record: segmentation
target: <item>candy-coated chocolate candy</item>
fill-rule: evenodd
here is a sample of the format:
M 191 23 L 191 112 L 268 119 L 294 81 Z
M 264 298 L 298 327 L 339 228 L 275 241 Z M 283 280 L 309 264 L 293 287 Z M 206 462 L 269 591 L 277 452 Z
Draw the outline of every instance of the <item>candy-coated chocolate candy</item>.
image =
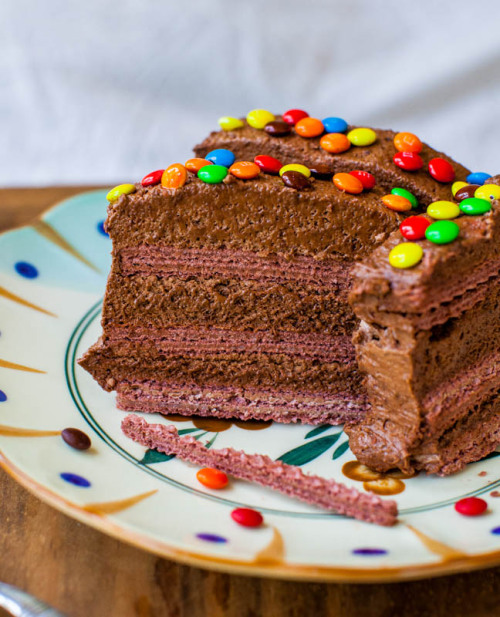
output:
M 409 191 L 403 188 L 399 187 L 395 187 L 391 190 L 391 194 L 396 195 L 403 197 L 409 201 L 411 202 L 412 208 L 417 208 L 418 206 L 418 201 L 416 197 Z
M 243 121 L 237 118 L 227 116 L 219 118 L 218 122 L 222 130 L 229 131 L 244 127 Z
M 431 223 L 429 220 L 422 216 L 418 215 L 416 216 L 411 216 L 401 222 L 399 228 L 401 233 L 405 239 L 413 241 L 423 239 L 425 236 L 425 232 Z
M 364 190 L 369 190 L 373 189 L 376 184 L 376 180 L 374 176 L 370 173 L 362 170 L 353 170 L 348 173 L 353 176 L 359 180 L 362 183 Z
M 231 512 L 231 516 L 234 521 L 240 525 L 247 527 L 258 527 L 262 524 L 263 520 L 261 513 L 255 510 L 248 508 L 236 508 Z
M 467 186 L 468 184 L 467 182 L 461 181 L 455 181 L 452 185 L 451 190 L 454 197 L 459 190 Z
M 333 177 L 333 182 L 336 187 L 340 190 L 347 193 L 352 194 L 358 194 L 362 192 L 364 187 L 361 181 L 357 178 L 349 173 L 342 173 L 336 173 Z
M 222 182 L 226 177 L 228 172 L 228 168 L 224 166 L 215 164 L 206 166 L 200 169 L 197 174 L 198 178 L 204 182 L 210 184 L 216 184 Z
M 344 119 L 337 117 L 328 117 L 322 120 L 324 128 L 327 133 L 344 133 L 348 128 L 348 123 Z
M 422 149 L 422 143 L 418 137 L 412 133 L 408 132 L 398 132 L 394 138 L 394 144 L 397 150 L 401 152 L 407 152 L 420 153 Z
M 306 177 L 309 178 L 311 175 L 310 169 L 301 164 L 287 164 L 282 167 L 279 172 L 279 175 L 282 176 L 285 172 L 290 171 L 295 171 L 301 173 Z
M 281 177 L 286 187 L 292 188 L 296 190 L 303 190 L 309 188 L 310 182 L 308 178 L 303 174 L 297 171 L 290 170 L 283 173 Z
M 222 148 L 210 151 L 205 157 L 206 160 L 211 162 L 216 165 L 221 165 L 226 167 L 230 167 L 235 161 L 235 156 L 233 152 L 227 149 Z
M 473 497 L 469 497 L 461 499 L 455 503 L 455 510 L 459 513 L 465 516 L 477 516 L 483 514 L 487 509 L 487 502 L 481 498 Z
M 316 137 L 324 133 L 324 128 L 323 124 L 320 120 L 315 118 L 308 117 L 300 120 L 295 124 L 295 131 L 301 136 L 305 138 L 311 138 Z
M 292 126 L 293 126 L 300 120 L 309 116 L 308 112 L 298 109 L 289 109 L 282 115 L 283 121 Z
M 61 433 L 62 439 L 71 447 L 78 450 L 88 450 L 91 446 L 91 441 L 87 434 L 79 429 L 73 428 L 65 428 Z
M 474 196 L 481 199 L 487 199 L 491 201 L 500 199 L 500 186 L 493 184 L 485 184 L 476 189 Z
M 350 130 L 347 136 L 350 142 L 355 146 L 361 147 L 366 146 L 372 145 L 376 141 L 377 137 L 376 133 L 373 129 L 369 128 L 358 128 Z
M 265 132 L 274 137 L 279 137 L 287 135 L 291 133 L 291 126 L 285 122 L 278 120 L 268 123 L 264 128 Z
M 491 174 L 490 174 L 483 172 L 474 172 L 470 174 L 469 174 L 466 179 L 469 184 L 473 184 L 482 185 L 491 177 Z
M 392 267 L 403 269 L 410 268 L 418 264 L 421 260 L 423 256 L 423 250 L 420 245 L 412 242 L 405 242 L 395 246 L 389 253 L 389 262 Z
M 486 213 L 491 210 L 491 203 L 489 200 L 474 197 L 470 198 L 467 198 L 461 201 L 459 205 L 460 210 L 464 213 L 468 215 L 481 215 Z
M 384 205 L 392 210 L 399 212 L 403 212 L 408 211 L 412 209 L 412 205 L 410 201 L 404 197 L 397 195 L 389 194 L 382 197 L 382 201 Z
M 463 201 L 464 199 L 474 197 L 477 189 L 480 188 L 478 184 L 470 185 L 466 184 L 466 186 L 459 188 L 455 194 L 455 200 L 459 202 Z
M 133 193 L 137 190 L 134 184 L 127 183 L 116 186 L 107 193 L 106 197 L 109 202 L 112 203 L 118 200 L 121 195 L 125 195 Z
M 252 179 L 256 177 L 260 174 L 260 168 L 256 163 L 248 161 L 242 161 L 235 163 L 229 168 L 229 172 L 236 177 L 240 179 Z
M 259 129 L 263 129 L 270 122 L 275 121 L 275 116 L 270 112 L 266 110 L 260 109 L 254 109 L 248 113 L 246 119 L 248 124 L 254 128 Z
M 442 220 L 454 219 L 460 215 L 460 209 L 456 203 L 449 201 L 444 200 L 440 200 L 432 203 L 427 207 L 427 214 L 435 219 Z
M 330 134 L 323 135 L 320 140 L 320 146 L 327 152 L 335 154 L 340 153 L 346 151 L 351 147 L 351 143 L 347 137 L 347 136 L 342 133 L 328 133 Z
M 187 170 L 193 173 L 197 173 L 202 167 L 213 164 L 212 162 L 202 158 L 191 158 L 185 162 L 185 166 Z
M 455 178 L 455 172 L 452 166 L 449 162 L 442 158 L 437 157 L 430 160 L 428 164 L 429 174 L 437 181 L 444 183 L 452 182 Z
M 458 225 L 455 222 L 447 220 L 441 220 L 430 224 L 425 231 L 425 235 L 426 239 L 435 244 L 447 244 L 453 241 L 458 237 L 460 229 Z
M 227 486 L 228 482 L 228 476 L 223 472 L 213 468 L 202 468 L 197 472 L 196 477 L 200 483 L 208 488 L 215 489 L 221 489 Z
M 277 175 L 283 166 L 281 162 L 277 159 L 273 157 L 266 155 L 257 155 L 254 159 L 254 161 L 264 173 L 273 175 Z
M 319 164 L 310 168 L 311 173 L 313 177 L 318 179 L 325 180 L 329 180 L 333 178 L 334 173 L 333 169 L 329 166 L 324 164 Z
M 162 175 L 164 171 L 162 168 L 161 170 L 157 170 L 148 174 L 142 179 L 141 183 L 143 187 L 155 185 L 160 183 Z
M 177 163 L 173 164 L 166 168 L 162 175 L 161 183 L 163 187 L 170 189 L 174 189 L 182 187 L 185 183 L 187 178 L 187 169 L 181 164 Z
M 424 163 L 422 159 L 418 153 L 410 152 L 398 152 L 393 156 L 393 160 L 396 165 L 402 169 L 406 171 L 414 171 L 418 170 L 422 168 Z

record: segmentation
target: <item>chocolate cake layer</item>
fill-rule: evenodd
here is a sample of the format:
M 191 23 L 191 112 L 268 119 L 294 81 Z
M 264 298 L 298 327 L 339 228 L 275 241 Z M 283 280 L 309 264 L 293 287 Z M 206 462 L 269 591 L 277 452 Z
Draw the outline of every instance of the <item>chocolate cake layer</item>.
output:
M 393 142 L 396 132 L 389 130 L 374 129 L 377 134 L 377 141 L 372 145 L 364 147 L 352 147 L 348 150 L 339 154 L 330 154 L 320 147 L 320 137 L 304 138 L 293 132 L 288 136 L 273 137 L 264 131 L 253 128 L 244 121 L 245 126 L 236 130 L 212 132 L 205 140 L 194 148 L 196 155 L 202 157 L 214 149 L 225 148 L 231 150 L 239 160 L 248 160 L 253 161 L 255 156 L 263 154 L 275 157 L 284 164 L 293 163 L 300 163 L 312 168 L 325 165 L 332 173 L 343 172 L 359 169 L 372 173 L 377 180 L 378 185 L 388 192 L 395 186 L 406 188 L 415 194 L 424 205 L 440 199 L 449 199 L 450 194 L 449 185 L 436 182 L 428 173 L 428 163 L 432 158 L 439 157 L 449 161 L 455 170 L 457 180 L 464 180 L 470 171 L 446 155 L 431 148 L 424 143 L 421 155 L 424 165 L 421 170 L 411 172 L 402 170 L 393 161 L 393 157 L 397 152 Z M 357 127 L 351 126 L 349 130 Z
M 248 454 L 228 448 L 222 449 L 208 449 L 190 436 L 181 437 L 173 426 L 149 424 L 142 418 L 130 414 L 122 421 L 122 431 L 130 438 L 148 448 L 175 455 L 182 460 L 204 467 L 212 467 L 238 478 L 257 483 L 308 503 L 361 520 L 387 526 L 395 524 L 397 517 L 397 504 L 393 501 L 386 501 L 374 495 L 361 493 L 335 481 L 303 473 L 300 468 L 288 465 L 257 454 Z

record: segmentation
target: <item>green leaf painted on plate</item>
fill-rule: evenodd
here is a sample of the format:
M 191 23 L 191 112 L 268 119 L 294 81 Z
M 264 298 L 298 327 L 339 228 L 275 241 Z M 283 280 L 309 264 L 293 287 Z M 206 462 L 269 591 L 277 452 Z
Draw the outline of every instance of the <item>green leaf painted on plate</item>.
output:
M 335 460 L 342 456 L 348 449 L 349 447 L 349 442 L 347 441 L 339 445 L 335 450 L 332 457 L 332 460 Z
M 328 425 L 323 425 L 315 427 L 315 428 L 310 431 L 305 435 L 305 439 L 307 439 L 318 436 L 333 426 L 331 425 L 326 424 Z
M 212 446 L 216 439 L 219 433 L 217 433 L 219 432 L 215 433 L 213 437 L 205 444 L 205 447 L 208 449 Z
M 197 428 L 185 428 L 187 429 L 182 429 L 178 431 L 179 436 L 180 435 L 183 435 L 195 432 L 199 430 L 201 430 Z
M 145 453 L 143 457 L 139 462 L 140 464 L 147 465 L 168 461 L 176 457 L 172 454 L 167 454 L 158 451 L 154 449 L 148 449 Z
M 335 434 L 327 436 L 311 441 L 285 453 L 276 460 L 278 460 L 284 463 L 298 466 L 303 465 L 317 458 L 332 446 L 339 438 L 342 433 L 340 432 Z

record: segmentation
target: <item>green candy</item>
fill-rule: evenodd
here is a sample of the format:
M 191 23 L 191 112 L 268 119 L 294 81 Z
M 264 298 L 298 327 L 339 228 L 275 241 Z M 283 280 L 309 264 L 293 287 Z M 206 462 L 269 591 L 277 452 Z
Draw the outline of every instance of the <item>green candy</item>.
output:
M 197 175 L 199 179 L 206 183 L 211 184 L 215 184 L 220 183 L 224 180 L 228 173 L 227 167 L 221 165 L 217 165 L 207 165 L 203 167 L 198 171 Z
M 447 220 L 440 220 L 442 221 L 437 221 L 428 226 L 425 232 L 426 239 L 435 244 L 447 244 L 454 241 L 458 237 L 460 229 L 458 225 L 455 222 Z
M 401 196 L 411 202 L 412 208 L 417 208 L 418 206 L 418 200 L 413 194 L 404 188 L 396 187 L 391 190 L 391 194 Z
M 489 200 L 473 197 L 462 200 L 459 204 L 459 207 L 461 211 L 467 215 L 481 215 L 486 213 L 491 210 L 491 204 Z

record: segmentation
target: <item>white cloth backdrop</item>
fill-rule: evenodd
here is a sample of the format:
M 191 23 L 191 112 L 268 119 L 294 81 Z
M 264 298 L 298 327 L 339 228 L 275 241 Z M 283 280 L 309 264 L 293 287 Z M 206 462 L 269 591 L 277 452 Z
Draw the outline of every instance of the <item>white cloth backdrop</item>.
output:
M 412 131 L 473 169 L 492 173 L 500 171 L 500 2 L 494 0 L 318 0 L 94 0 L 0 0 L 0 182 L 2 186 L 134 181 L 150 171 L 187 158 L 193 145 L 216 126 L 220 115 L 244 115 L 255 106 L 280 112 L 291 107 L 305 108 L 312 116 L 338 115 L 353 123 Z

